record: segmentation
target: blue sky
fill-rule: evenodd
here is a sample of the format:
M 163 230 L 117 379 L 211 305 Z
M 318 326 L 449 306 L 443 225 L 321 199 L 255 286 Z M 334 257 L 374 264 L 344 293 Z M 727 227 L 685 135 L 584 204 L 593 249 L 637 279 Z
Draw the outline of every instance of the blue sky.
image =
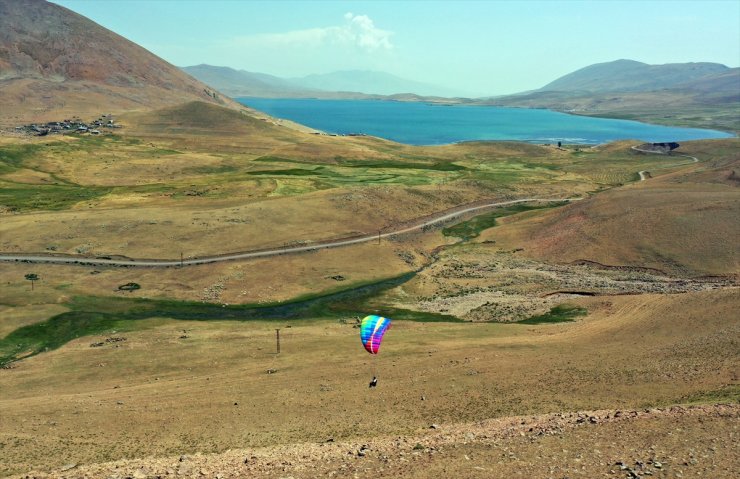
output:
M 740 66 L 740 0 L 707 1 L 513 1 L 336 1 L 68 0 L 53 1 L 85 16 L 131 40 L 176 65 L 186 66 L 204 63 L 287 77 L 354 69 L 384 71 L 413 80 L 440 85 L 470 95 L 497 95 L 536 89 L 561 76 L 591 64 L 626 58 L 652 64 L 707 61 L 734 67 Z

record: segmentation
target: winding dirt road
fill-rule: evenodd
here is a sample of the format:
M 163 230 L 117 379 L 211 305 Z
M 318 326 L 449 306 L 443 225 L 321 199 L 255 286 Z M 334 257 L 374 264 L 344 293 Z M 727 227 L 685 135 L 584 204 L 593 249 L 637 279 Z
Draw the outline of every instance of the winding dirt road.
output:
M 531 202 L 568 202 L 577 201 L 584 198 L 527 198 L 500 202 L 494 202 L 459 208 L 450 211 L 439 213 L 426 220 L 420 221 L 383 233 L 343 238 L 302 246 L 285 247 L 208 256 L 197 258 L 189 258 L 184 260 L 156 259 L 142 259 L 124 258 L 116 259 L 107 256 L 99 257 L 92 257 L 77 255 L 56 255 L 37 253 L 26 254 L 0 253 L 0 261 L 5 262 L 45 263 L 50 264 L 74 264 L 90 266 L 106 265 L 111 266 L 140 267 L 170 267 L 189 266 L 228 261 L 249 259 L 320 250 L 358 244 L 407 233 L 437 225 L 472 212 L 485 209 Z
M 643 153 L 652 154 L 666 155 L 667 153 L 660 151 L 647 150 L 639 148 L 638 146 L 632 146 L 631 149 L 635 151 Z M 650 172 L 646 170 L 643 170 L 638 172 L 641 182 L 651 178 Z M 698 158 L 688 155 L 679 154 L 671 156 L 676 156 L 685 157 L 691 159 L 693 163 L 700 162 Z M 672 165 L 673 166 L 681 166 L 682 164 Z

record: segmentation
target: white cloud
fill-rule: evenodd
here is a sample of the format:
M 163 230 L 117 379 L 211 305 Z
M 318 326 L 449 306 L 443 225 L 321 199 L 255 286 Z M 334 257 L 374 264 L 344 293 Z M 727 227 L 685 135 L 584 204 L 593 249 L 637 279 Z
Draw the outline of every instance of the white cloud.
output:
M 393 45 L 390 39 L 394 33 L 375 27 L 373 20 L 366 15 L 355 15 L 347 12 L 344 17 L 345 21 L 342 25 L 291 31 L 287 32 L 251 35 L 233 38 L 230 43 L 243 48 L 309 48 L 332 47 L 352 47 L 367 53 L 393 50 Z
M 373 51 L 378 49 L 387 50 L 394 49 L 390 39 L 392 32 L 387 31 L 376 28 L 373 21 L 366 15 L 354 15 L 348 12 L 345 16 L 346 24 L 341 29 L 348 34 L 352 41 L 359 47 L 369 51 Z

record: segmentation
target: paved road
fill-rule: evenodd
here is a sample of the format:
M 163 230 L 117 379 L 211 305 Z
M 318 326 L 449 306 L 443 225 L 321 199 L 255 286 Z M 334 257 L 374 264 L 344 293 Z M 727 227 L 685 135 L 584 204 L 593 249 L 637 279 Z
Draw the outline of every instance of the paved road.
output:
M 182 261 L 163 259 L 143 259 L 96 257 L 90 257 L 75 255 L 68 255 L 26 254 L 0 253 L 0 261 L 7 262 L 17 262 L 59 264 L 75 264 L 96 266 L 101 265 L 135 267 L 171 267 L 200 265 L 210 263 L 266 257 L 340 247 L 367 242 L 424 229 L 464 215 L 479 210 L 522 203 L 539 202 L 568 202 L 577 201 L 584 198 L 526 198 L 515 200 L 488 203 L 457 209 L 451 212 L 441 213 L 426 220 L 418 222 L 379 234 L 370 234 L 302 246 L 284 247 L 255 251 L 251 251 L 209 256 L 197 258 L 189 258 Z

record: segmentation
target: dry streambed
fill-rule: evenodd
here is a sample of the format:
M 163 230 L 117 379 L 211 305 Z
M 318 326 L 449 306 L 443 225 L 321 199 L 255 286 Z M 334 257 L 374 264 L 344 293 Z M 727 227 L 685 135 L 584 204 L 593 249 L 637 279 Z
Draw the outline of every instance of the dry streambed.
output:
M 505 251 L 484 244 L 459 249 L 453 248 L 441 254 L 440 259 L 420 273 L 405 290 L 408 294 L 397 299 L 399 305 L 428 312 L 441 312 L 474 321 L 517 321 L 545 313 L 555 306 L 583 296 L 654 294 L 674 294 L 705 291 L 738 286 L 736 276 L 723 276 L 692 278 L 673 277 L 661 271 L 644 268 L 614 267 L 585 262 L 570 264 L 552 264 L 526 258 L 517 252 Z

